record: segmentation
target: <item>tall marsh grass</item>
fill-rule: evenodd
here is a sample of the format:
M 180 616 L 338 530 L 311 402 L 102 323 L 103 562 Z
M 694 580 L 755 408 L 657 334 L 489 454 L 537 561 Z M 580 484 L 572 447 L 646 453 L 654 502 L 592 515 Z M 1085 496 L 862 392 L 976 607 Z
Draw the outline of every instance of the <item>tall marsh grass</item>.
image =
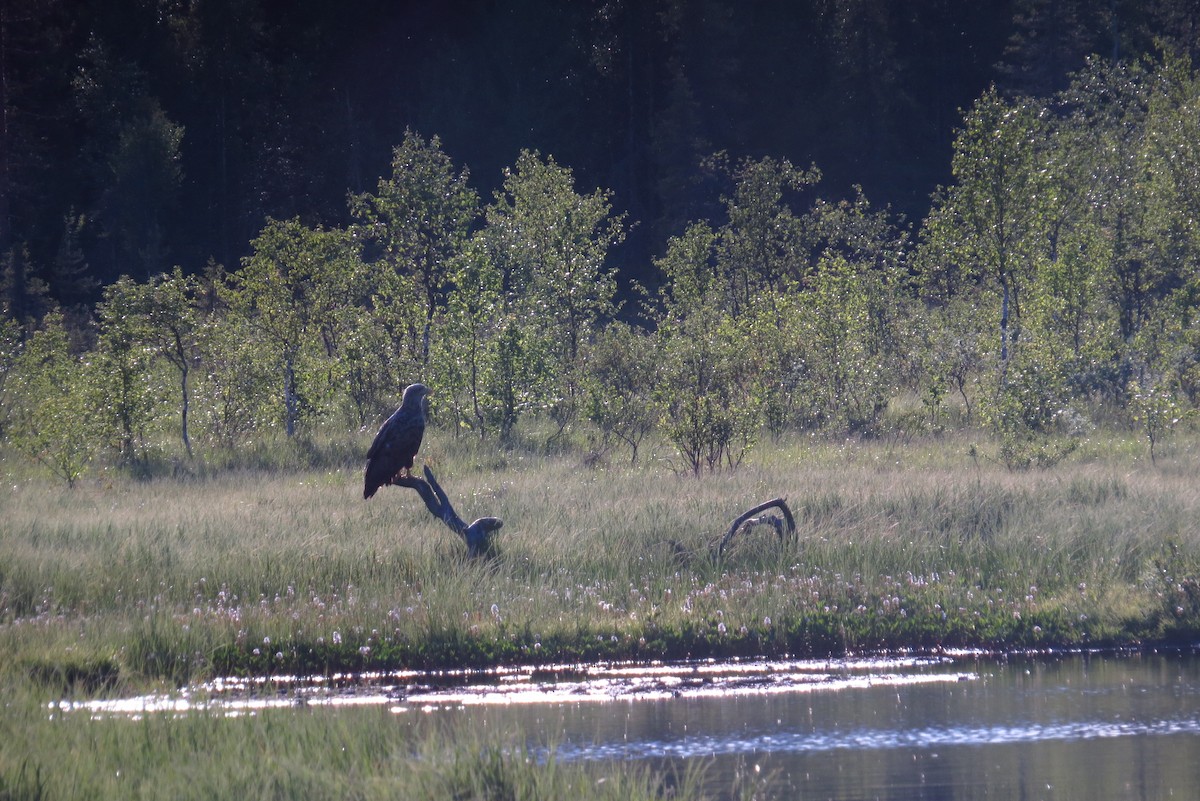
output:
M 471 451 L 435 440 L 426 450 L 464 518 L 488 514 L 504 518 L 497 559 L 468 561 L 458 540 L 408 490 L 388 489 L 367 503 L 360 499 L 358 468 L 247 470 L 181 479 L 97 479 L 69 489 L 29 479 L 9 484 L 0 501 L 0 639 L 9 669 L 41 676 L 83 676 L 91 665 L 110 683 L 184 682 L 217 673 L 481 665 L 503 662 L 821 652 L 897 646 L 1079 645 L 1191 636 L 1198 628 L 1180 594 L 1200 551 L 1195 455 L 1181 447 L 1173 461 L 1105 457 L 1103 447 L 1049 471 L 1015 472 L 972 458 L 965 443 L 932 441 L 907 445 L 802 441 L 766 448 L 739 471 L 697 477 L 678 475 L 651 460 L 641 467 L 585 468 L 576 457 Z M 709 546 L 742 510 L 776 495 L 786 495 L 799 523 L 797 537 L 782 543 L 762 528 L 740 536 L 719 561 Z
M 359 465 L 195 472 L 143 480 L 101 475 L 69 490 L 0 465 L 0 743 L 0 782 L 0 797 L 455 797 L 655 797 L 662 777 L 616 771 L 603 782 L 586 769 L 533 763 L 520 740 L 456 743 L 436 732 L 406 737 L 368 711 L 334 719 L 284 711 L 238 721 L 197 715 L 178 722 L 149 717 L 140 724 L 49 718 L 47 701 L 176 686 L 215 675 L 487 666 L 500 663 L 832 653 L 879 648 L 959 646 L 1028 647 L 1194 641 L 1200 630 L 1200 454 L 1183 444 L 1153 466 L 1120 438 L 1092 443 L 1052 470 L 1015 472 L 976 456 L 968 442 L 948 439 L 903 444 L 804 440 L 762 446 L 741 470 L 697 477 L 679 475 L 651 455 L 638 467 L 584 466 L 576 456 L 487 451 L 433 435 L 424 452 L 464 519 L 491 514 L 504 519 L 495 559 L 467 561 L 463 546 L 410 491 L 390 488 L 364 503 Z M 719 560 L 710 547 L 742 510 L 778 495 L 787 496 L 800 530 L 782 543 L 765 527 L 737 536 Z

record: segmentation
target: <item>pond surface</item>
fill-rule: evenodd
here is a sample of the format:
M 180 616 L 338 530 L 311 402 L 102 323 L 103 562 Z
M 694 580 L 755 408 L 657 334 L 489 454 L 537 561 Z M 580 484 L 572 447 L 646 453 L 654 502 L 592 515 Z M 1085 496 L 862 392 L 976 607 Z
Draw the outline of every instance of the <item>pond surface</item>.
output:
M 718 797 L 738 783 L 759 788 L 756 798 L 886 799 L 1200 799 L 1200 656 L 1194 653 L 1044 655 L 998 658 L 967 654 L 946 657 L 559 668 L 479 674 L 407 674 L 314 681 L 277 679 L 258 688 L 235 682 L 218 683 L 181 696 L 61 706 L 104 715 L 159 709 L 185 711 L 198 705 L 241 712 L 282 705 L 325 706 L 380 704 L 395 712 L 400 723 L 431 715 L 483 732 L 527 732 L 536 754 L 552 743 L 557 760 L 635 761 L 661 767 L 703 761 L 710 786 Z

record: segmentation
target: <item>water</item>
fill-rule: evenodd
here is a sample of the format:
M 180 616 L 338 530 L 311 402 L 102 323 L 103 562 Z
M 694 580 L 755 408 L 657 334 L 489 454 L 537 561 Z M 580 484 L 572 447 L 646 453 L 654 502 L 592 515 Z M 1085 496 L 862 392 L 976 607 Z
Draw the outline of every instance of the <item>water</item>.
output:
M 901 672 L 874 672 L 879 678 L 861 683 L 817 683 L 798 692 L 717 694 L 608 704 L 562 704 L 550 707 L 513 706 L 458 710 L 476 726 L 540 731 L 557 740 L 556 758 L 650 760 L 658 766 L 705 758 L 712 788 L 731 788 L 738 776 L 763 785 L 759 797 L 786 799 L 1200 799 L 1200 657 L 1175 655 L 1071 656 L 998 660 L 967 658 L 908 666 Z
M 345 687 L 339 681 L 274 681 L 269 692 L 233 683 L 170 699 L 128 699 L 124 708 L 82 705 L 98 715 L 157 708 L 181 711 L 200 703 L 239 712 L 280 705 L 385 704 L 401 722 L 432 715 L 487 733 L 527 732 L 534 752 L 546 756 L 550 745 L 559 761 L 631 761 L 661 768 L 703 761 L 712 792 L 720 796 L 736 785 L 758 787 L 758 798 L 879 799 L 1200 799 L 1200 655 L 1175 653 L 1041 656 L 997 659 L 967 654 L 944 658 L 605 667 L 566 667 L 535 672 L 501 671 L 485 675 L 400 675 L 368 677 Z

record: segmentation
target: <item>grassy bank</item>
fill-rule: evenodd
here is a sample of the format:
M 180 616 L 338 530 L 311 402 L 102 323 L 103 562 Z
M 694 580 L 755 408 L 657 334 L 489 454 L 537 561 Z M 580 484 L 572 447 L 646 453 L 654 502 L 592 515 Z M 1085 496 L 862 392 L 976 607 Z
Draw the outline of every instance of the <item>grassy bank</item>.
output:
M 700 477 L 680 476 L 652 457 L 639 467 L 583 467 L 579 459 L 476 451 L 433 434 L 424 451 L 463 518 L 494 514 L 504 520 L 496 559 L 465 561 L 461 543 L 426 512 L 415 492 L 390 488 L 364 503 L 357 464 L 327 469 L 247 470 L 137 481 L 117 476 L 86 481 L 70 490 L 9 468 L 0 502 L 0 670 L 7 699 L 2 728 L 27 732 L 28 746 L 0 756 L 0 798 L 20 783 L 33 798 L 57 752 L 121 753 L 126 737 L 204 742 L 212 721 L 149 722 L 141 736 L 127 728 L 45 721 L 44 701 L 67 695 L 94 695 L 181 684 L 221 674 L 482 666 L 500 663 L 834 653 L 881 648 L 968 646 L 1011 648 L 1195 641 L 1200 626 L 1200 451 L 1183 441 L 1151 465 L 1139 443 L 1115 436 L 1089 443 L 1051 471 L 1011 472 L 954 438 L 913 443 L 799 441 L 761 446 L 741 470 Z M 787 496 L 800 531 L 782 544 L 764 527 L 737 538 L 720 560 L 708 548 L 742 510 L 778 495 Z M 435 733 L 427 742 L 389 742 L 366 775 L 392 775 L 403 755 L 444 748 Z M 459 752 L 465 775 L 489 770 L 486 744 Z M 272 725 L 268 717 L 235 725 L 249 743 Z M 379 739 L 369 726 L 355 730 L 364 750 Z M 296 760 L 321 770 L 298 744 Z M 496 756 L 503 771 L 525 770 Z M 556 780 L 577 781 L 574 769 Z

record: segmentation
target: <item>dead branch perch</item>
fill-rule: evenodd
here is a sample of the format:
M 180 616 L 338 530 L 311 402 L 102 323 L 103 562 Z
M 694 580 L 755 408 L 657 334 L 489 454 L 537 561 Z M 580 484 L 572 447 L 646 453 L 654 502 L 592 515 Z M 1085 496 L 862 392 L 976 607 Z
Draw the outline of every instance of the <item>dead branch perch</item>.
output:
M 426 465 L 423 469 L 425 480 L 411 476 L 395 477 L 390 481 L 393 485 L 406 487 L 416 490 L 433 516 L 443 521 L 450 529 L 464 539 L 470 557 L 485 556 L 492 553 L 491 533 L 501 528 L 503 524 L 500 519 L 493 517 L 481 517 L 469 524 L 465 523 L 454 510 L 445 492 L 437 482 L 432 470 Z
M 716 549 L 718 556 L 723 553 L 729 541 L 741 530 L 748 530 L 760 525 L 769 525 L 774 528 L 780 540 L 795 533 L 796 525 L 792 514 L 784 498 L 776 498 L 758 505 L 752 508 L 736 518 L 719 542 Z M 774 515 L 769 515 L 757 518 L 753 516 L 774 507 L 779 508 L 783 515 L 782 519 Z

